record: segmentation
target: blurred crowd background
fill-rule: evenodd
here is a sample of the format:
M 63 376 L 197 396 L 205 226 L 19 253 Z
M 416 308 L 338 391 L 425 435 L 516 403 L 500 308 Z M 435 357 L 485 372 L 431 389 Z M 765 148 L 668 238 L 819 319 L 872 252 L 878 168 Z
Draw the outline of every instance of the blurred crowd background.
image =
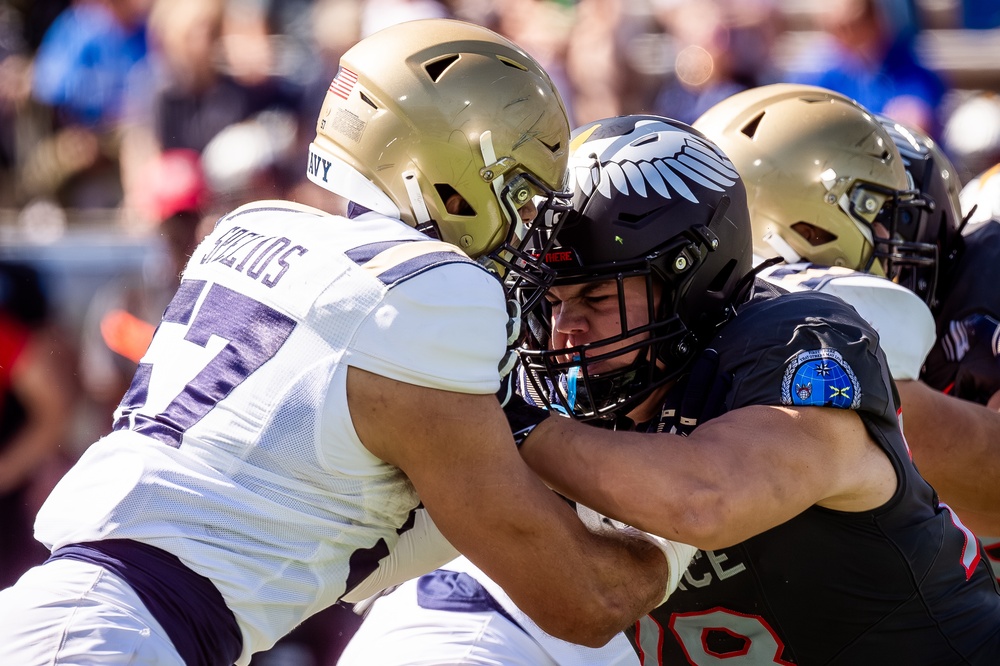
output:
M 340 57 L 356 40 L 393 22 L 426 17 L 454 17 L 483 24 L 514 40 L 546 67 L 563 93 L 574 126 L 621 113 L 653 112 L 691 122 L 714 103 L 744 88 L 781 81 L 809 82 L 842 91 L 871 109 L 925 129 L 955 162 L 963 183 L 1000 160 L 1000 0 L 311 0 L 0 0 L 0 587 L 47 555 L 30 537 L 32 517 L 51 486 L 83 450 L 111 427 L 111 416 L 175 287 L 185 258 L 221 214 L 247 201 L 282 197 L 340 213 L 345 203 L 305 181 L 305 157 L 321 104 Z M 322 626 L 296 664 L 321 663 L 338 633 Z

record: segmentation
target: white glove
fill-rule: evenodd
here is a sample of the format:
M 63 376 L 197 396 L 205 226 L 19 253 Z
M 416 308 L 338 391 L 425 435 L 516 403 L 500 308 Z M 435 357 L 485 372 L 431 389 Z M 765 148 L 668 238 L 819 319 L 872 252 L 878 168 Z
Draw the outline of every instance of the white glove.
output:
M 577 512 L 581 520 L 593 533 L 606 533 L 613 531 L 648 541 L 659 548 L 666 558 L 668 563 L 668 579 L 664 595 L 658 605 L 662 605 L 677 588 L 680 582 L 681 577 L 687 569 L 698 549 L 690 545 L 669 540 L 659 536 L 648 533 L 616 520 L 609 518 L 577 503 Z
M 681 577 L 687 569 L 698 549 L 692 546 L 660 537 L 629 526 L 623 526 L 622 531 L 631 535 L 648 540 L 659 548 L 666 557 L 669 569 L 668 580 L 664 595 L 658 605 L 662 605 L 677 588 L 680 582 Z

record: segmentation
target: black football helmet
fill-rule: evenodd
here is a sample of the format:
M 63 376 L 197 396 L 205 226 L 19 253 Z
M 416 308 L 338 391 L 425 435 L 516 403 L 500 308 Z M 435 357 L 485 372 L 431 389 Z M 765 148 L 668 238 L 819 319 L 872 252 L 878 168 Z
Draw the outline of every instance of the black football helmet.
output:
M 553 248 L 545 253 L 545 262 L 556 271 L 555 285 L 610 281 L 617 282 L 621 331 L 612 337 L 566 349 L 549 349 L 551 319 L 547 301 L 528 312 L 529 339 L 520 352 L 529 394 L 550 408 L 586 420 L 627 414 L 657 388 L 680 376 L 713 336 L 717 328 L 731 317 L 752 267 L 750 223 L 744 184 L 726 155 L 700 133 L 682 122 L 657 116 L 633 115 L 594 121 L 574 131 L 570 157 L 570 182 L 573 189 L 573 209 L 566 215 Z M 633 275 L 645 278 L 648 313 L 642 325 L 627 321 L 622 282 Z M 598 373 L 591 369 L 595 364 L 630 355 L 637 357 L 623 368 Z M 617 348 L 624 339 L 633 343 Z

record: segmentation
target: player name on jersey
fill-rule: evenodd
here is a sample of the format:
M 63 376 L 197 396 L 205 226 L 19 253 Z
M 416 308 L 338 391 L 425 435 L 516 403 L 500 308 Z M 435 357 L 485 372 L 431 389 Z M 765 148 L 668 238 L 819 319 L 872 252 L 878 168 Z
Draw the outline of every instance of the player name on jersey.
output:
M 235 227 L 219 238 L 214 247 L 200 259 L 201 264 L 216 262 L 220 263 L 259 281 L 272 289 L 291 267 L 290 261 L 294 255 L 299 256 L 306 254 L 308 249 L 299 244 L 292 245 L 293 241 L 286 237 L 267 236 L 239 227 Z

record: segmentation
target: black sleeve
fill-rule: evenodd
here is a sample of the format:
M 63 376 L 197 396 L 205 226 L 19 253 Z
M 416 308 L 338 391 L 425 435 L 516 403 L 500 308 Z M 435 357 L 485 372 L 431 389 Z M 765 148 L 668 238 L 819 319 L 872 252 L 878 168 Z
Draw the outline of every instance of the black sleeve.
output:
M 878 334 L 849 306 L 837 297 L 815 292 L 800 292 L 763 300 L 751 301 L 715 341 L 720 355 L 720 366 L 732 376 L 733 385 L 727 400 L 728 410 L 753 405 L 817 406 L 855 410 L 895 420 L 896 402 L 893 396 L 893 387 L 884 355 L 878 346 Z

